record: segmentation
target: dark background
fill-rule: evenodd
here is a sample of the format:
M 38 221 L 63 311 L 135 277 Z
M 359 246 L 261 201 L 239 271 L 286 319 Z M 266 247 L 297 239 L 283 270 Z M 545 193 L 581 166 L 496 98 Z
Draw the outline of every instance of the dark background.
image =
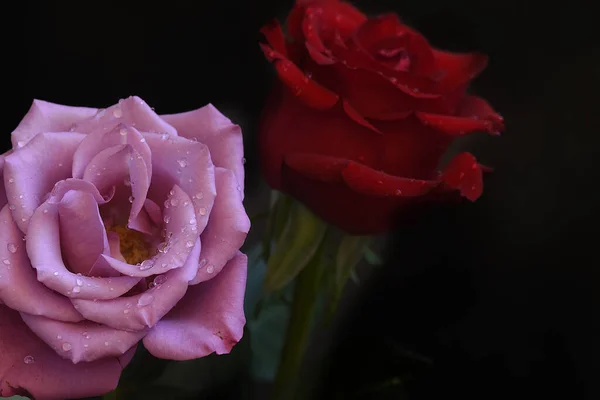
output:
M 557 4 L 519 0 L 480 2 L 473 0 L 394 1 L 372 0 L 355 2 L 367 12 L 396 11 L 440 48 L 459 51 L 479 50 L 490 55 L 490 66 L 472 86 L 475 92 L 488 100 L 506 118 L 506 131 L 501 138 L 477 136 L 461 144 L 497 171 L 487 176 L 484 195 L 478 202 L 434 211 L 412 226 L 402 225 L 389 244 L 385 264 L 365 286 L 367 292 L 332 347 L 313 397 L 320 399 L 372 399 L 401 398 L 403 392 L 410 399 L 472 398 L 483 399 L 526 398 L 599 399 L 600 353 L 598 245 L 598 171 L 592 157 L 599 152 L 600 56 L 596 15 L 584 1 L 576 0 Z M 66 104 L 104 107 L 132 94 L 140 96 L 161 114 L 197 108 L 210 102 L 245 129 L 249 203 L 260 194 L 255 143 L 257 122 L 274 74 L 258 48 L 260 26 L 275 16 L 283 17 L 293 2 L 277 0 L 235 1 L 168 1 L 42 2 L 12 2 L 2 10 L 2 110 L 0 121 L 3 151 L 9 148 L 9 136 L 35 98 Z M 422 362 L 406 355 L 411 350 L 428 359 Z

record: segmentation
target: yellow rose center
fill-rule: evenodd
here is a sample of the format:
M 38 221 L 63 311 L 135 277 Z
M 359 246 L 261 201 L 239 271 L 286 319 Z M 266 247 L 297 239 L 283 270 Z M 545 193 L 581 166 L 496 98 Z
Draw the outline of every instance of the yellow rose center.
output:
M 146 239 L 144 234 L 135 230 L 130 229 L 123 225 L 118 225 L 110 226 L 105 223 L 106 230 L 114 232 L 118 234 L 120 241 L 120 251 L 127 263 L 134 265 L 139 263 L 153 256 L 153 252 Z

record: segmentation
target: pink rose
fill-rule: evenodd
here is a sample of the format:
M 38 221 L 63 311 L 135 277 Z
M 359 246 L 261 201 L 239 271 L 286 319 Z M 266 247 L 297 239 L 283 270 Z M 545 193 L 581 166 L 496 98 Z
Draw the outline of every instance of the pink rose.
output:
M 243 151 L 241 130 L 211 105 L 185 113 L 159 116 L 139 97 L 130 97 L 104 110 L 64 106 L 36 100 L 12 136 L 13 149 L 0 157 L 0 170 L 5 181 L 0 190 L 0 396 L 29 393 L 37 399 L 65 399 L 100 395 L 115 388 L 123 368 L 130 362 L 139 340 L 157 358 L 184 360 L 229 352 L 242 336 L 245 320 L 243 307 L 248 258 L 239 251 L 251 226 L 243 205 Z

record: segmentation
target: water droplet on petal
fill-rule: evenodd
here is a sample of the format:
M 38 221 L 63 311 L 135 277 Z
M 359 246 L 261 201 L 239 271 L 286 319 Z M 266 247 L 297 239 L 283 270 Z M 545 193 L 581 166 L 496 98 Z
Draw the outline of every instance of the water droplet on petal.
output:
M 16 208 L 16 206 L 11 204 L 9 207 L 10 210 L 15 210 Z
M 203 198 L 203 192 L 199 192 L 194 196 L 192 197 L 199 200 Z
M 198 268 L 200 269 L 204 267 L 207 263 L 207 259 L 203 258 L 199 260 L 198 264 Z
M 183 206 L 185 207 L 189 205 L 189 201 L 185 200 L 187 201 L 184 201 Z
M 170 220 L 170 216 L 169 215 L 165 215 L 163 219 L 164 222 L 168 224 Z
M 8 179 L 9 184 L 10 183 L 14 183 L 15 182 L 14 177 L 13 179 L 12 177 Z
M 59 272 L 54 272 L 53 274 L 54 276 L 58 276 L 59 274 Z
M 70 343 L 66 342 L 62 344 L 62 349 L 65 351 L 70 351 L 72 349 L 72 345 Z
M 194 246 L 194 242 L 190 240 L 189 239 L 186 243 L 186 247 L 189 248 L 193 247 Z
M 62 336 L 61 335 L 57 335 L 57 339 L 60 340 L 62 339 Z
M 123 311 L 124 314 L 128 314 L 130 311 L 131 310 L 125 309 Z
M 175 198 L 172 198 L 170 201 L 171 205 L 174 207 L 175 207 L 179 204 L 179 200 Z
M 105 341 L 104 344 L 105 346 L 109 346 L 111 344 L 107 341 Z
M 72 292 L 75 293 L 79 293 L 81 290 L 82 289 L 78 286 L 74 286 L 76 287 L 73 287 Z
M 18 248 L 18 246 L 16 244 L 12 243 L 8 243 L 7 246 L 7 248 L 9 252 L 15 254 Z
M 78 286 L 82 286 L 83 284 L 83 280 L 78 278 L 76 279 L 76 283 Z
M 149 259 L 142 261 L 142 262 L 139 267 L 140 270 L 143 271 L 150 269 L 154 266 L 154 261 L 150 259 Z
M 167 277 L 164 275 L 157 275 L 154 280 L 153 283 L 158 286 L 166 282 L 167 281 Z
M 209 265 L 208 265 L 206 269 L 207 273 L 212 274 L 214 272 L 215 266 L 211 264 Z
M 10 260 L 6 259 L 4 259 L 3 262 L 5 265 L 9 265 L 11 264 Z
M 134 198 L 133 196 L 129 196 L 128 200 L 131 204 L 132 202 L 133 204 Z
M 154 300 L 154 296 L 148 293 L 143 293 L 138 300 L 137 305 L 139 307 L 143 307 L 147 306 L 153 302 Z
M 33 364 L 35 361 L 34 357 L 30 355 L 28 355 L 24 357 L 23 362 L 26 364 Z
M 112 113 L 115 118 L 121 118 L 122 116 L 122 110 L 119 108 L 115 108 Z
M 124 179 L 124 182 L 123 182 L 126 187 L 130 187 L 131 186 L 131 182 L 130 178 L 128 178 Z
M 146 141 L 146 139 L 142 137 L 140 140 L 140 143 L 145 143 Z
M 23 141 L 18 141 L 17 143 L 18 147 L 23 147 L 25 144 L 25 142 Z
M 201 216 L 202 216 L 206 215 L 207 211 L 207 209 L 203 207 L 200 207 L 198 211 Z
M 127 134 L 127 129 L 123 128 L 121 128 L 119 133 L 120 133 L 121 136 L 126 136 Z
M 181 168 L 185 168 L 188 165 L 187 160 L 186 158 L 182 158 L 178 160 L 177 161 L 177 162 Z

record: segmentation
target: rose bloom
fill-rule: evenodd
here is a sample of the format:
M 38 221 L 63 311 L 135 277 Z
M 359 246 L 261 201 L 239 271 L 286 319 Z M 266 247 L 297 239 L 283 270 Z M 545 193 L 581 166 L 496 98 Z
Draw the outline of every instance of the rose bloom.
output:
M 382 233 L 393 225 L 399 211 L 404 214 L 416 206 L 450 199 L 460 194 L 472 201 L 482 194 L 482 167 L 470 153 L 459 154 L 439 173 L 437 164 L 455 138 L 477 131 L 498 134 L 503 128 L 503 120 L 483 99 L 465 93 L 471 80 L 486 67 L 487 57 L 480 54 L 454 54 L 433 48 L 422 35 L 401 23 L 396 15 L 385 15 L 370 19 L 349 4 L 338 0 L 299 1 L 287 17 L 287 39 L 276 20 L 261 29 L 268 43 L 261 45 L 268 60 L 273 63 L 280 81 L 265 108 L 259 141 L 263 172 L 270 186 L 294 196 L 326 221 L 354 234 Z
M 159 116 L 141 99 L 133 96 L 106 109 L 71 107 L 36 100 L 12 135 L 13 149 L 0 157 L 2 177 L 0 200 L 0 396 L 28 393 L 37 399 L 65 399 L 100 395 L 115 388 L 123 368 L 129 363 L 140 340 L 150 353 L 162 359 L 185 360 L 229 352 L 242 336 L 245 319 L 243 312 L 247 259 L 239 250 L 251 225 L 242 204 L 244 176 L 241 129 L 210 105 L 191 112 Z

